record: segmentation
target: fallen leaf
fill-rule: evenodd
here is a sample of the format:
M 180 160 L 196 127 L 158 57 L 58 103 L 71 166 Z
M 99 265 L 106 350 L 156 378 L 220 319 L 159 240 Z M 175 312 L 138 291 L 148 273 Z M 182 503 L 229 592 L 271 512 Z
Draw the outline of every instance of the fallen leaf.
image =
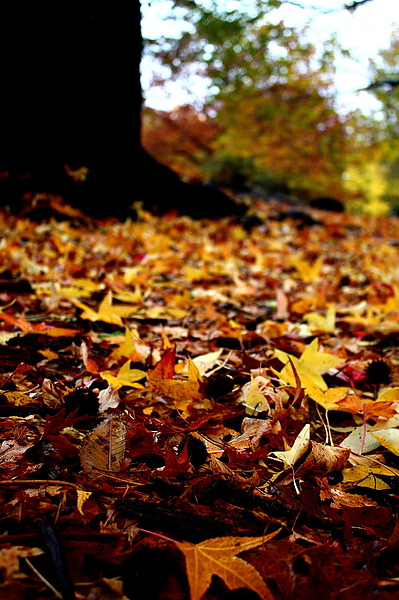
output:
M 94 322 L 97 321 L 101 321 L 112 324 L 119 325 L 123 325 L 122 317 L 127 317 L 133 314 L 136 310 L 136 308 L 128 305 L 113 305 L 112 300 L 112 292 L 109 291 L 100 304 L 97 312 L 86 305 L 74 299 L 72 303 L 83 311 L 80 316 L 80 318 L 89 320 Z
M 317 463 L 325 468 L 327 472 L 336 471 L 342 471 L 350 455 L 350 451 L 348 448 L 334 447 L 329 446 L 316 442 L 312 441 L 312 454 Z
M 250 550 L 266 543 L 277 535 L 280 530 L 265 536 L 252 538 L 248 537 L 227 537 L 210 539 L 195 545 L 187 542 L 175 543 L 185 556 L 187 573 L 190 587 L 190 594 L 191 600 L 200 600 L 205 593 L 209 586 L 213 575 L 219 576 L 230 590 L 246 588 L 256 592 L 262 600 L 274 600 L 271 592 L 257 570 L 245 561 L 237 557 L 239 553 Z
M 80 453 L 80 458 L 82 467 L 85 472 L 90 473 L 94 470 L 107 471 L 119 471 L 121 467 L 125 454 L 126 438 L 126 428 L 123 422 L 118 418 L 112 415 L 97 426 L 86 438 Z
M 146 372 L 139 369 L 130 369 L 130 359 L 124 363 L 124 364 L 119 370 L 116 376 L 109 371 L 104 371 L 100 372 L 101 377 L 104 379 L 116 390 L 124 386 L 132 387 L 142 389 L 143 385 L 137 383 L 138 381 L 143 380 L 146 376 Z
M 20 570 L 19 559 L 22 558 L 28 558 L 45 554 L 40 548 L 32 548 L 21 546 L 12 546 L 12 547 L 0 549 L 0 570 L 1 570 L 5 580 L 8 581 L 14 577 L 14 575 L 18 576 Z
M 98 412 L 101 413 L 112 408 L 116 408 L 119 406 L 120 400 L 119 394 L 117 390 L 110 385 L 105 389 L 101 390 L 98 395 L 98 399 L 99 403 Z
M 147 372 L 147 379 L 149 388 L 161 396 L 177 401 L 176 408 L 186 411 L 187 406 L 194 401 L 204 399 L 203 384 L 202 379 L 195 364 L 189 358 L 188 369 L 188 381 L 166 378 L 162 378 L 163 372 L 170 376 L 172 369 L 174 374 L 174 364 L 171 363 L 171 358 L 174 358 L 174 352 L 168 351 L 163 358 L 161 362 L 163 364 L 158 363 L 154 369 Z
M 298 435 L 293 445 L 290 450 L 282 451 L 275 451 L 270 453 L 269 456 L 272 456 L 277 459 L 280 460 L 284 463 L 285 468 L 289 468 L 293 467 L 296 462 L 305 454 L 308 449 L 310 441 L 310 425 L 306 424 Z
M 366 496 L 356 494 L 348 493 L 336 486 L 330 486 L 328 483 L 327 478 L 323 478 L 320 484 L 320 498 L 322 501 L 327 500 L 332 500 L 331 506 L 336 509 L 347 508 L 352 508 L 373 507 L 377 506 L 377 503 Z
M 276 357 L 285 365 L 280 374 L 283 380 L 286 376 L 293 378 L 292 366 L 288 363 L 290 358 L 302 382 L 302 375 L 309 380 L 321 390 L 326 392 L 327 386 L 324 380 L 320 374 L 321 371 L 326 371 L 343 363 L 343 359 L 328 353 L 318 352 L 318 340 L 316 337 L 302 354 L 299 359 L 293 356 L 279 350 L 275 350 Z

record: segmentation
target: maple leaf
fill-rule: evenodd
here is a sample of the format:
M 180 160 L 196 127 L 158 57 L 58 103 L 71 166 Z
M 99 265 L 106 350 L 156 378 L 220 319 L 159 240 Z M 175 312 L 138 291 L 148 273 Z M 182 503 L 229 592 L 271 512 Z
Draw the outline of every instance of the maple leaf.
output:
M 127 360 L 122 366 L 115 377 L 110 371 L 104 371 L 100 372 L 101 377 L 111 384 L 114 389 L 118 389 L 123 386 L 134 387 L 141 389 L 144 387 L 136 382 L 142 380 L 146 376 L 146 372 L 138 369 L 130 369 L 130 360 Z
M 322 332 L 333 333 L 335 329 L 336 325 L 336 311 L 335 304 L 331 303 L 328 308 L 324 316 L 316 312 L 309 312 L 304 315 L 304 319 L 306 319 L 309 324 L 312 331 L 315 329 Z
M 293 256 L 289 261 L 291 265 L 295 267 L 300 278 L 305 283 L 310 283 L 317 280 L 321 277 L 321 269 L 323 265 L 323 259 L 321 256 L 317 257 L 317 258 L 313 264 L 310 264 L 305 261 L 299 256 Z
M 117 360 L 123 357 L 128 358 L 134 362 L 140 362 L 145 363 L 146 360 L 151 352 L 151 348 L 140 340 L 139 336 L 136 330 L 132 331 L 129 327 L 125 327 L 125 335 L 122 342 L 119 347 L 113 350 L 111 356 Z
M 285 365 L 280 375 L 284 381 L 285 377 L 292 380 L 293 376 L 293 371 L 292 367 L 289 363 L 290 358 L 300 378 L 305 377 L 323 391 L 327 391 L 327 386 L 324 380 L 320 374 L 320 372 L 336 367 L 344 362 L 342 358 L 333 355 L 328 353 L 318 352 L 318 340 L 316 337 L 302 354 L 299 359 L 292 355 L 286 353 L 279 350 L 275 350 L 276 357 Z
M 189 580 L 191 600 L 200 600 L 210 585 L 213 574 L 219 576 L 230 590 L 242 588 L 247 588 L 257 593 L 262 600 L 274 600 L 271 592 L 257 570 L 250 564 L 235 555 L 253 549 L 265 543 L 277 535 L 280 529 L 266 536 L 258 537 L 226 537 L 209 539 L 197 544 L 185 542 L 175 543 L 185 556 L 188 580 Z
M 101 321 L 112 324 L 119 325 L 123 325 L 122 317 L 127 317 L 132 315 L 136 310 L 136 308 L 132 306 L 122 305 L 112 305 L 112 293 L 110 290 L 100 304 L 98 312 L 92 309 L 86 305 L 74 299 L 72 303 L 79 308 L 83 310 L 83 312 L 80 316 L 80 318 L 90 320 L 94 322 L 97 321 Z

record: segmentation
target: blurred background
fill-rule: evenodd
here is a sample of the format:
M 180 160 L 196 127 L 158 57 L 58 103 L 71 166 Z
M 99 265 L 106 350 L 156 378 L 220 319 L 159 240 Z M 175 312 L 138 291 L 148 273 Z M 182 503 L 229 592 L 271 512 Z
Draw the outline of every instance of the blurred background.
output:
M 360 0 L 345 4 L 337 0 L 307 0 L 288 2 L 273 0 L 142 0 L 142 30 L 145 43 L 141 71 L 145 103 L 142 118 L 142 143 L 156 159 L 175 170 L 187 181 L 210 181 L 239 193 L 287 194 L 312 203 L 321 198 L 336 199 L 352 212 L 378 215 L 399 213 L 399 3 L 395 0 Z

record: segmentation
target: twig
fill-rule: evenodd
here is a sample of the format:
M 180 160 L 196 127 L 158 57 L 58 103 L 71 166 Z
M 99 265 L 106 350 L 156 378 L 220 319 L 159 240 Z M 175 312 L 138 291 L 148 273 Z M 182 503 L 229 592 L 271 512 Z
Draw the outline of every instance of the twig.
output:
M 29 560 L 29 559 L 25 557 L 25 560 L 27 564 L 30 568 L 35 574 L 44 584 L 45 586 L 49 588 L 58 599 L 63 600 L 63 597 L 53 586 L 34 566 Z

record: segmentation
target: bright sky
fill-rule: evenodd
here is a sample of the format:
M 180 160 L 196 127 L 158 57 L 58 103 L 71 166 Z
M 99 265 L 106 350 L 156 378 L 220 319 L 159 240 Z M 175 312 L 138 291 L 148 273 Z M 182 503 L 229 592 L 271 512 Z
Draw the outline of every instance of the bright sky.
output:
M 298 26 L 309 25 L 311 41 L 317 43 L 329 38 L 334 32 L 343 47 L 351 51 L 354 60 L 340 60 L 337 64 L 337 72 L 336 83 L 340 104 L 350 109 L 361 108 L 365 111 L 379 107 L 369 92 L 355 92 L 360 88 L 367 86 L 370 81 L 368 73 L 368 60 L 377 56 L 378 50 L 389 47 L 391 30 L 399 25 L 399 0 L 372 0 L 360 6 L 352 13 L 346 10 L 337 10 L 346 3 L 350 4 L 352 0 L 300 0 L 296 1 L 306 9 L 287 3 L 270 15 L 273 20 L 284 20 L 288 26 Z M 150 88 L 149 84 L 151 67 L 149 62 L 143 61 L 142 69 L 143 75 L 143 84 L 148 104 L 156 108 L 168 110 L 189 100 L 187 96 L 177 85 L 169 85 L 167 90 L 156 88 Z M 143 9 L 143 35 L 153 35 L 156 27 L 156 15 L 152 12 Z M 196 93 L 202 95 L 203 89 L 199 83 Z M 330 13 L 331 9 L 338 9 Z

